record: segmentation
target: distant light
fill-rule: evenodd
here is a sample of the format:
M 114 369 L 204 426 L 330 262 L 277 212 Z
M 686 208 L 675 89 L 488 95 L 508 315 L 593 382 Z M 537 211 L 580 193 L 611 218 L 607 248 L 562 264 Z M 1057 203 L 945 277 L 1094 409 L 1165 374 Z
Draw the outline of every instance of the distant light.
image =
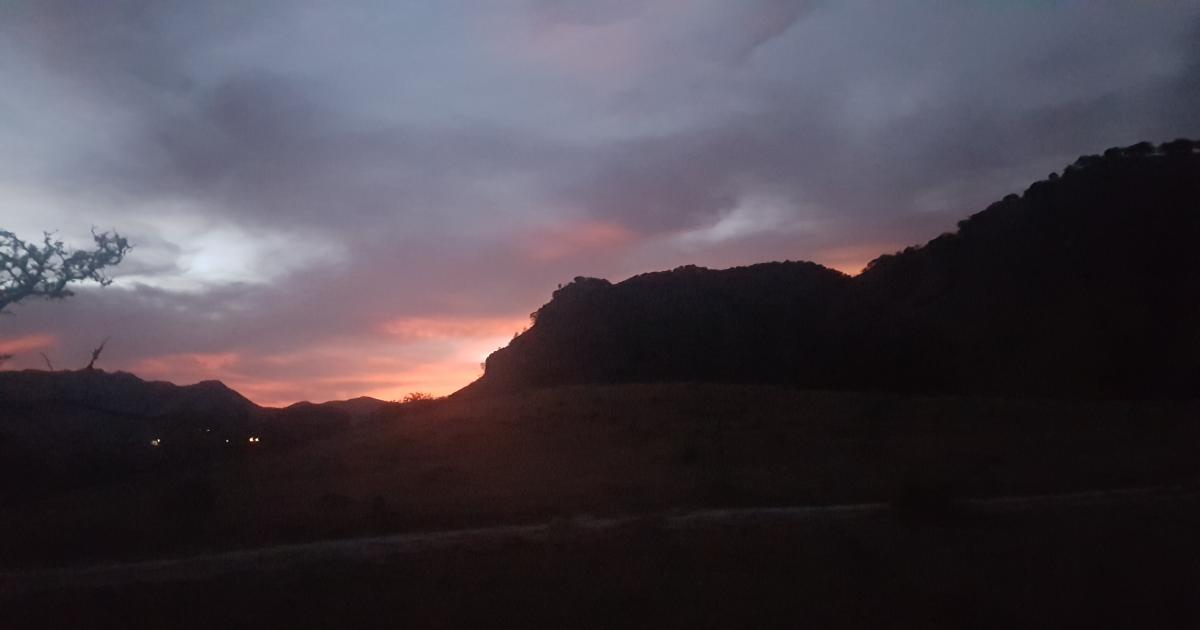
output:
M 150 441 L 150 445 L 153 447 L 159 447 L 161 444 L 161 439 L 159 438 L 155 438 Z
M 229 443 L 230 441 L 229 439 L 225 439 L 225 443 Z
M 248 438 L 248 442 L 251 443 L 257 443 L 261 441 L 259 437 L 258 437 L 253 436 Z

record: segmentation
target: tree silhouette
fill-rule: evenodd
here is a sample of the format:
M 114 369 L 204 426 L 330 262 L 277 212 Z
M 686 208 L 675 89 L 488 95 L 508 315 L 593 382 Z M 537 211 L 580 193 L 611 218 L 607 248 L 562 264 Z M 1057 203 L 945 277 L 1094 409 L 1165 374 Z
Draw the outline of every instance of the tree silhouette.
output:
M 44 233 L 42 243 L 23 241 L 10 231 L 0 229 L 0 314 L 9 306 L 28 298 L 60 299 L 73 295 L 68 284 L 89 280 L 97 282 L 103 286 L 110 284 L 111 280 L 103 273 L 106 268 L 119 264 L 131 248 L 128 240 L 115 232 L 92 233 L 96 249 L 70 251 L 61 240 L 54 239 L 52 233 Z

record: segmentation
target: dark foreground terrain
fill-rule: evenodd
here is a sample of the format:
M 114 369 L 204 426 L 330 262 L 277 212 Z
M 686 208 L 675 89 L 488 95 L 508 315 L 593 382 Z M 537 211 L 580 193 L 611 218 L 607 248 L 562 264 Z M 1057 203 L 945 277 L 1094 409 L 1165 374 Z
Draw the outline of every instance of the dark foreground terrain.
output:
M 109 481 L 11 501 L 0 508 L 0 628 L 47 627 L 547 627 L 1197 627 L 1200 594 L 1199 403 L 1182 401 L 1068 401 L 810 392 L 761 386 L 679 384 L 582 386 L 398 405 L 328 435 L 293 443 L 264 441 L 214 459 L 169 459 Z
M 702 628 L 758 627 L 875 628 L 1195 628 L 1200 622 L 1200 498 L 1176 491 L 961 503 L 953 510 L 934 514 L 885 506 L 673 515 L 611 521 L 559 520 L 546 526 L 467 532 L 454 535 L 397 537 L 223 555 L 187 561 L 104 567 L 98 570 L 3 576 L 0 580 L 0 622 L 4 627 L 221 628 L 451 627 Z
M 486 398 L 460 398 L 399 406 L 326 437 L 299 443 L 269 441 L 239 446 L 219 458 L 194 460 L 185 453 L 167 453 L 152 467 L 99 483 L 10 501 L 0 508 L 0 567 L 34 567 L 135 559 L 408 531 L 426 531 L 537 522 L 583 514 L 606 516 L 687 509 L 881 502 L 926 503 L 965 498 L 1016 496 L 1190 483 L 1200 477 L 1200 402 L 1083 402 L 811 392 L 760 386 L 678 384 L 568 387 Z

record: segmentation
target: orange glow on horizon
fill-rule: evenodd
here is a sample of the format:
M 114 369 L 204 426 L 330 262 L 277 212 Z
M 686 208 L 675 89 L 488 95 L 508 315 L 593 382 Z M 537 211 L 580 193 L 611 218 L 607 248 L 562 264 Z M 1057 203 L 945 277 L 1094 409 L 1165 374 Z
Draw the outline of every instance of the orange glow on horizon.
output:
M 857 276 L 865 269 L 868 263 L 883 254 L 895 251 L 895 246 L 888 244 L 882 245 L 875 244 L 871 245 L 860 245 L 831 248 L 814 252 L 813 260 L 823 265 L 851 276 Z
M 472 382 L 482 374 L 480 365 L 490 353 L 507 344 L 515 334 L 530 324 L 527 316 L 487 316 L 483 317 L 410 317 L 391 320 L 376 326 L 377 335 L 344 339 L 277 354 L 264 354 L 238 350 L 209 353 L 174 353 L 140 359 L 127 366 L 114 366 L 149 380 L 164 380 L 181 384 L 217 379 L 259 405 L 273 407 L 286 406 L 302 400 L 321 402 L 367 396 L 395 401 L 414 391 L 440 396 L 450 394 Z

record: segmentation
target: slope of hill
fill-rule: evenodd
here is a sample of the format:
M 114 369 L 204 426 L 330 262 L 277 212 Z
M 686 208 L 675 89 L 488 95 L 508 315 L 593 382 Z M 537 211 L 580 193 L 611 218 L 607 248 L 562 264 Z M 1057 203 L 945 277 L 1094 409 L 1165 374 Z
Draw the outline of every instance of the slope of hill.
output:
M 330 410 L 347 414 L 355 419 L 366 419 L 388 405 L 388 402 L 367 396 L 360 396 L 353 399 L 315 403 L 304 401 L 295 403 L 287 407 L 285 411 L 295 411 L 316 409 L 321 410 Z
M 259 409 L 253 402 L 218 381 L 206 381 L 184 386 L 158 381 L 145 381 L 130 373 L 97 370 L 59 371 L 26 370 L 0 372 L 0 406 L 36 406 L 48 403 L 74 406 L 101 412 L 140 417 L 161 416 L 186 410 L 195 413 L 240 417 L 249 417 Z
M 485 374 L 461 393 L 505 392 L 531 387 L 584 383 L 671 381 L 782 383 L 811 387 L 934 392 L 1122 397 L 1193 396 L 1200 379 L 1200 248 L 1200 143 L 1180 140 L 1155 147 L 1148 142 L 1079 159 L 1075 164 L 959 223 L 959 229 L 919 246 L 875 259 L 860 276 L 852 278 L 809 262 L 771 263 L 718 271 L 692 267 L 636 276 L 619 283 L 582 277 L 555 292 L 552 300 L 534 314 L 534 326 L 487 359 Z
M 37 497 L 46 491 L 104 482 L 154 468 L 179 463 L 187 466 L 235 454 L 247 447 L 285 446 L 325 436 L 349 426 L 352 414 L 334 404 L 304 408 L 273 409 L 261 407 L 216 380 L 183 386 L 165 382 L 148 382 L 128 373 L 97 370 L 59 371 L 0 371 L 0 500 L 17 497 Z M 363 408 L 361 403 L 349 402 L 353 409 Z

